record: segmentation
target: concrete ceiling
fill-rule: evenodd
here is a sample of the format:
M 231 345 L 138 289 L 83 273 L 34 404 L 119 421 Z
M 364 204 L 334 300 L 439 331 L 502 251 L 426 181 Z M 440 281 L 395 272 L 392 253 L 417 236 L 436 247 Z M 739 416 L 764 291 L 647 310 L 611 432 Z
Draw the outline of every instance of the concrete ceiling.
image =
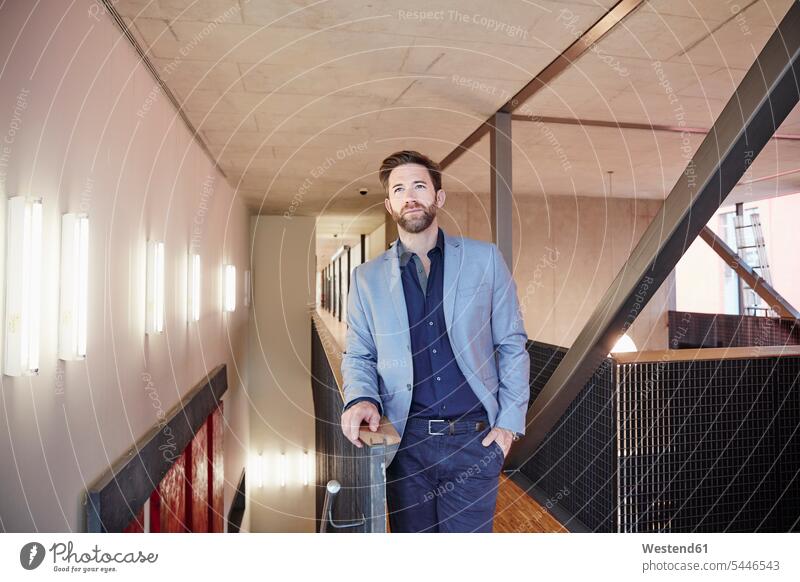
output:
M 323 254 L 342 243 L 331 235 L 350 237 L 372 229 L 383 220 L 382 192 L 376 176 L 381 159 L 396 149 L 417 148 L 440 160 L 609 9 L 616 0 L 554 2 L 546 0 L 367 1 L 326 0 L 117 0 L 114 4 L 237 191 L 256 212 L 281 214 L 287 211 L 321 217 L 317 231 L 329 239 Z M 693 0 L 651 0 L 634 12 L 545 89 L 533 96 L 521 111 L 539 115 L 708 129 L 793 0 L 741 0 L 739 4 Z M 703 137 L 676 132 L 514 121 L 514 195 L 608 195 L 608 171 L 613 171 L 613 195 L 664 198 Z M 444 184 L 449 191 L 488 191 L 488 142 L 484 140 L 448 169 Z M 776 139 L 753 164 L 749 180 L 793 169 L 800 142 Z M 747 185 L 747 196 L 800 192 L 799 172 Z M 800 112 L 795 111 L 780 131 L 800 135 Z M 678 95 L 671 102 L 665 86 Z

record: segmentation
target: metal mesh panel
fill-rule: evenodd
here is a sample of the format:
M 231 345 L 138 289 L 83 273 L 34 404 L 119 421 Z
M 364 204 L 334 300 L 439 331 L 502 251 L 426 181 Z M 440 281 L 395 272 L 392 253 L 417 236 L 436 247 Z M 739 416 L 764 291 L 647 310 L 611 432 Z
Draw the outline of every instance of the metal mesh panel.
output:
M 723 532 L 787 531 L 785 520 L 797 515 L 796 485 L 790 485 L 787 478 L 798 469 L 797 440 L 788 437 L 798 424 L 797 401 L 797 358 L 766 358 L 750 360 L 727 360 L 625 364 L 619 366 L 619 531 Z M 779 414 L 779 407 L 784 395 L 788 400 Z M 794 499 L 780 498 L 782 489 Z M 780 454 L 786 444 L 788 452 Z
M 776 421 L 778 438 L 776 445 L 780 456 L 777 460 L 778 468 L 778 494 L 780 498 L 777 508 L 780 521 L 778 531 L 785 532 L 800 532 L 800 358 L 784 358 L 780 367 L 776 370 L 777 382 L 775 387 L 777 412 Z
M 559 498 L 558 505 L 594 531 L 655 532 L 735 532 L 800 531 L 800 357 L 783 357 L 746 360 L 674 361 L 616 365 L 607 360 L 520 471 L 545 493 L 554 496 L 565 489 L 570 493 Z M 531 403 L 535 400 L 566 352 L 565 348 L 530 341 L 527 348 L 531 358 Z
M 593 531 L 607 532 L 614 531 L 615 507 L 615 426 L 613 366 L 610 360 L 606 360 L 552 430 L 548 434 L 533 456 L 520 467 L 520 471 L 549 496 L 558 497 L 558 505 L 570 513 Z M 563 348 L 537 342 L 528 342 L 528 351 L 531 357 L 531 393 L 530 404 L 534 401 L 567 351 Z
M 788 318 L 770 318 L 764 317 L 668 311 L 669 346 L 674 349 L 691 348 L 800 345 L 800 321 Z

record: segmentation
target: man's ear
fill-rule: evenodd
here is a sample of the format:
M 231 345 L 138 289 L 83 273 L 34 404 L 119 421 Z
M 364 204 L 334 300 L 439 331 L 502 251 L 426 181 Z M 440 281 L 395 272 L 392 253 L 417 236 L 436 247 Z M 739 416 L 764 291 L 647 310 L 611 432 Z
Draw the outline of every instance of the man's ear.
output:
M 437 191 L 436 196 L 436 202 L 438 207 L 443 207 L 446 198 L 446 194 L 444 190 L 442 189 L 441 189 Z
M 392 214 L 391 204 L 388 197 L 387 196 L 384 200 L 384 205 L 387 211 L 391 216 Z

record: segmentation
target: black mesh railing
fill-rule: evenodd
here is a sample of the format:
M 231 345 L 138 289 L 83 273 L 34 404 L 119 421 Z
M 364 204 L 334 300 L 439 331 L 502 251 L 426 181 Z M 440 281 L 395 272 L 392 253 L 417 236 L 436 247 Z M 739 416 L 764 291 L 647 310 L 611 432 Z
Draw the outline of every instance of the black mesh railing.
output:
M 619 489 L 621 531 L 726 532 L 781 531 L 781 495 L 787 488 L 781 477 L 787 461 L 780 450 L 790 437 L 784 431 L 791 422 L 788 415 L 779 413 L 777 399 L 780 392 L 797 393 L 797 385 L 782 383 L 778 371 L 796 364 L 797 358 L 764 358 L 749 360 L 676 361 L 619 365 L 620 427 Z
M 616 479 L 615 470 L 616 441 L 613 366 L 608 359 L 595 374 L 553 429 L 547 435 L 533 456 L 520 469 L 539 489 L 558 499 L 558 505 L 591 530 L 602 532 L 614 532 Z M 535 400 L 566 352 L 564 348 L 538 342 L 528 342 L 528 351 L 531 357 L 531 403 Z
M 606 359 L 591 380 L 520 471 L 546 496 L 567 490 L 568 495 L 559 495 L 558 506 L 588 529 L 600 532 L 782 532 L 800 531 L 800 356 L 739 359 L 619 363 L 612 358 Z M 531 404 L 539 393 L 565 353 L 565 348 L 529 341 L 528 350 L 531 356 Z
M 754 316 L 715 314 L 690 312 L 668 311 L 669 347 L 674 349 L 695 348 L 800 345 L 800 321 L 788 318 L 773 318 Z

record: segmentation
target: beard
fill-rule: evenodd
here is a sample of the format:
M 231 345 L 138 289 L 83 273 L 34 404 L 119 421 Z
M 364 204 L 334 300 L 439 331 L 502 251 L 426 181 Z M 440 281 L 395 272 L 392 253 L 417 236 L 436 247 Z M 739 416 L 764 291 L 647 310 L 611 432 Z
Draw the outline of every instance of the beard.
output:
M 419 203 L 410 206 L 404 207 L 401 214 L 392 211 L 392 216 L 398 227 L 409 233 L 415 234 L 426 230 L 432 223 L 436 216 L 437 206 L 433 203 L 429 206 Z M 419 209 L 419 211 L 408 213 L 408 210 Z

